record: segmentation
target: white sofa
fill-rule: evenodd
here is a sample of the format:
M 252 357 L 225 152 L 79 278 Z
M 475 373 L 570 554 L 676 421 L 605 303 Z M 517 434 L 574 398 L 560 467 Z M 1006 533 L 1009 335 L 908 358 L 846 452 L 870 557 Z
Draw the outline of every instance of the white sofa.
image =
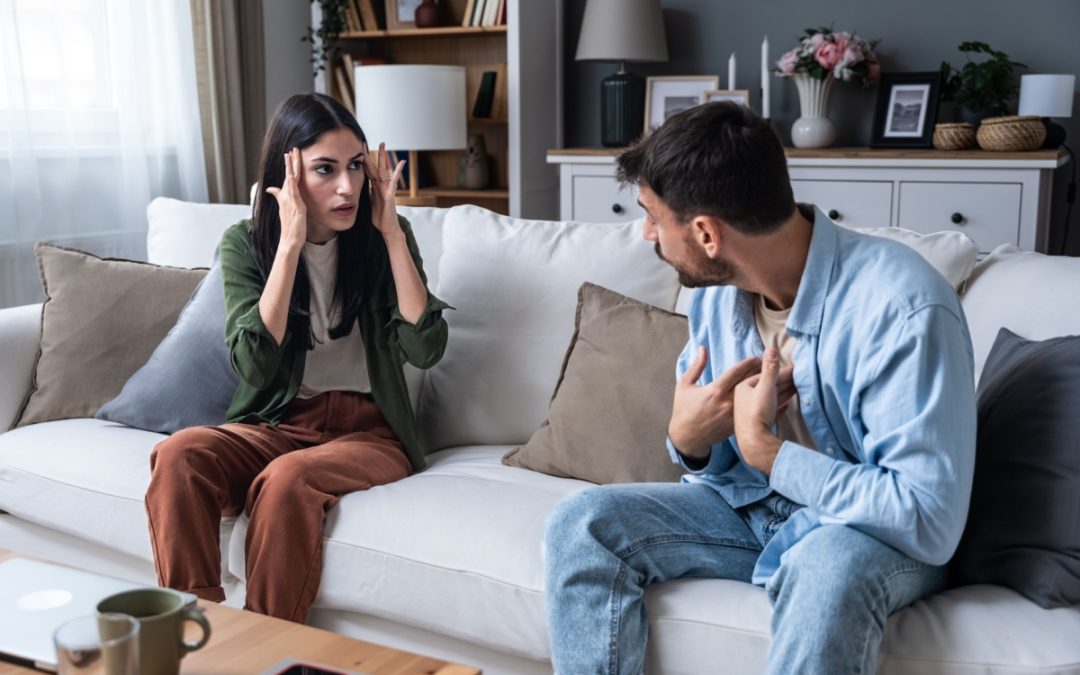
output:
M 337 632 L 479 666 L 487 673 L 550 673 L 543 593 L 542 538 L 546 516 L 559 500 L 589 484 L 501 465 L 502 454 L 524 441 L 546 416 L 547 404 L 573 325 L 577 286 L 586 279 L 670 310 L 679 306 L 677 280 L 640 238 L 640 223 L 597 225 L 514 221 L 468 206 L 449 210 L 401 208 L 414 225 L 433 290 L 459 309 L 448 314 L 452 334 L 445 359 L 430 372 L 409 374 L 425 436 L 433 449 L 428 470 L 399 482 L 348 496 L 328 515 L 324 576 L 309 622 Z M 154 582 L 143 502 L 150 450 L 163 436 L 93 419 L 71 419 L 33 425 L 0 433 L 0 546 L 135 580 Z M 1080 673 L 1080 608 L 1045 610 L 1002 586 L 955 588 L 915 604 L 889 619 L 880 673 Z M 689 580 L 660 585 L 648 591 L 650 673 L 749 673 L 762 671 L 769 642 L 770 607 L 762 588 L 724 580 Z M 979 263 L 967 281 L 962 300 L 972 329 L 979 370 L 1000 326 L 1034 339 L 1080 333 L 1080 312 L 1066 311 L 1080 294 L 1080 259 L 1055 258 L 1003 248 Z M 219 232 L 247 213 L 247 207 L 193 205 L 158 199 L 151 205 L 148 244 L 150 262 L 183 266 L 208 266 Z M 29 389 L 40 329 L 40 305 L 0 310 L 0 427 L 6 430 Z M 223 549 L 230 605 L 243 602 L 243 519 L 223 523 Z

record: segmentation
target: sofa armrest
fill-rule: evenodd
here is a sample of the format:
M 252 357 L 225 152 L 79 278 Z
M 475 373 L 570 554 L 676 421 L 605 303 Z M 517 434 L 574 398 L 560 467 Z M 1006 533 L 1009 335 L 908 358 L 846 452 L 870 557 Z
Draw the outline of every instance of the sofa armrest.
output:
M 41 326 L 42 304 L 34 304 L 0 309 L 0 383 L 0 432 L 6 431 L 14 421 L 31 387 L 33 370 L 39 347 Z

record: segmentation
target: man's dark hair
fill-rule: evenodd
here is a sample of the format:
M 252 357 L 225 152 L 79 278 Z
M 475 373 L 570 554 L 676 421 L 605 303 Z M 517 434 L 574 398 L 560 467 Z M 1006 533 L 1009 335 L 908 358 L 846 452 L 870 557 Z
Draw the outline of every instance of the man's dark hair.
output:
M 748 234 L 764 234 L 776 229 L 791 216 L 795 206 L 785 155 L 780 141 L 767 122 L 745 106 L 730 102 L 715 102 L 693 107 L 668 118 L 659 129 L 639 141 L 618 157 L 618 178 L 621 182 L 647 185 L 673 212 L 681 223 L 699 214 L 711 215 Z

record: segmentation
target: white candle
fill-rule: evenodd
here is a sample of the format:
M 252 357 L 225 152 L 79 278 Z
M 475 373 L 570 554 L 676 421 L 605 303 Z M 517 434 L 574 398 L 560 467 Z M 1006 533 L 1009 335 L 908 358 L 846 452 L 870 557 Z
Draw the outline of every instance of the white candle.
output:
M 761 49 L 761 81 L 762 103 L 762 117 L 769 120 L 770 114 L 770 71 L 768 38 L 765 36 Z
M 736 82 L 735 78 L 736 68 L 736 59 L 734 51 L 729 58 L 728 67 L 728 89 L 730 90 L 735 89 Z

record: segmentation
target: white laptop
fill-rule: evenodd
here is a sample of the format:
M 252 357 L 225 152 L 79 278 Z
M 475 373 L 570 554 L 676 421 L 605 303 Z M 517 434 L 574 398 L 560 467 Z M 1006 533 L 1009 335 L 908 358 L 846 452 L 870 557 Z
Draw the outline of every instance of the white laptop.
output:
M 0 563 L 0 659 L 44 670 L 56 671 L 57 659 L 52 637 L 56 628 L 71 619 L 94 614 L 99 600 L 115 593 L 141 587 L 145 585 L 61 566 L 27 559 L 15 558 Z

